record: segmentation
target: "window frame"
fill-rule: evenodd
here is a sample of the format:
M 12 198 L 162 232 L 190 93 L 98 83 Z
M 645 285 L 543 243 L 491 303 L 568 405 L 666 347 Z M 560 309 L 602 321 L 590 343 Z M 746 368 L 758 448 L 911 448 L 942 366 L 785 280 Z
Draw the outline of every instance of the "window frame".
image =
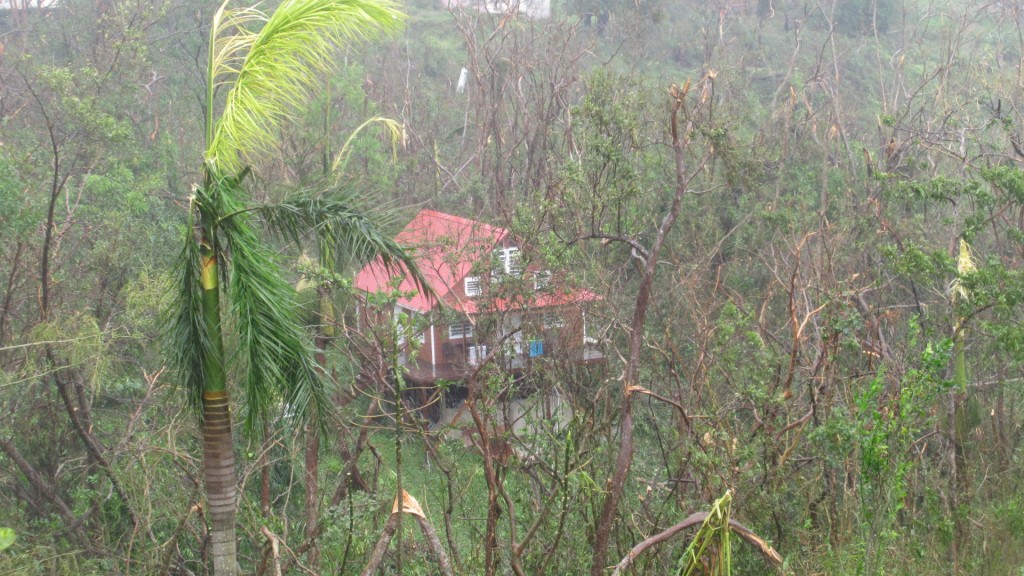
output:
M 491 273 L 492 277 L 497 277 L 508 276 L 519 277 L 523 275 L 522 254 L 521 249 L 517 246 L 495 248 L 492 258 L 496 261 L 492 265 Z
M 449 340 L 459 340 L 471 338 L 473 337 L 473 325 L 468 322 L 459 322 L 448 325 L 448 332 Z M 462 328 L 457 334 L 455 331 L 456 327 Z
M 481 276 L 466 276 L 464 279 L 464 292 L 467 297 L 478 297 L 483 295 L 483 282 Z M 475 284 L 476 289 L 471 292 L 470 285 Z

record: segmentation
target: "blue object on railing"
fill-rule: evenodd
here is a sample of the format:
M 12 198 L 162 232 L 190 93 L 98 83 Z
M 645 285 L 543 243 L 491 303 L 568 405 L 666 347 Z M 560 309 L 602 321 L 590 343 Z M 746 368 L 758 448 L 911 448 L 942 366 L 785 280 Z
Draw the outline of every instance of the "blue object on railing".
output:
M 532 340 L 529 344 L 529 357 L 537 357 L 543 355 L 543 340 Z

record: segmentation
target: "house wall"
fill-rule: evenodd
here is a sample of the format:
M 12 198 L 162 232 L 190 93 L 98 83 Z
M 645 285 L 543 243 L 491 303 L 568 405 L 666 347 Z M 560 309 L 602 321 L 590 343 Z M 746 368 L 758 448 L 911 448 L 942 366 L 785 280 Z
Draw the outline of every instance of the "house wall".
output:
M 485 334 L 478 325 L 474 327 L 473 336 L 450 338 L 449 324 L 437 322 L 427 326 L 423 332 L 423 342 L 418 345 L 416 356 L 407 360 L 416 362 L 421 366 L 465 367 L 468 361 L 469 347 L 486 344 L 489 352 L 493 352 L 498 343 L 504 341 L 509 350 L 517 350 L 524 358 L 529 356 L 531 341 L 543 340 L 543 356 L 559 355 L 574 359 L 583 359 L 584 337 L 584 319 L 581 308 L 574 306 L 564 306 L 559 308 L 516 311 L 504 313 L 498 325 Z M 362 328 L 392 321 L 394 314 L 418 315 L 419 313 L 397 306 L 392 310 L 381 310 L 360 302 L 357 311 L 357 327 Z M 563 321 L 564 325 L 560 327 L 551 326 L 544 316 L 554 314 Z
M 433 364 L 440 363 L 437 357 L 437 353 L 439 349 L 436 345 L 438 338 L 436 326 L 430 325 L 424 330 L 424 341 L 419 350 L 417 357 L 418 361 L 422 363 Z

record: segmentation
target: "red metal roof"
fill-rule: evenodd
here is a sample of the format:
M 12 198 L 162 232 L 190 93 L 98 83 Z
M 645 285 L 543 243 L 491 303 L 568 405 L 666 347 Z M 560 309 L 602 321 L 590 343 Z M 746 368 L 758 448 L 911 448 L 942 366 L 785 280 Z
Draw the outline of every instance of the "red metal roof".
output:
M 441 300 L 448 300 L 449 295 L 468 273 L 473 263 L 490 257 L 491 252 L 500 241 L 509 234 L 507 230 L 465 218 L 424 209 L 415 216 L 396 237 L 396 241 L 405 248 L 412 250 L 421 271 L 430 287 Z M 356 276 L 354 283 L 356 288 L 368 292 L 388 291 L 392 279 L 397 271 L 387 269 L 379 259 L 364 267 Z M 399 298 L 398 305 L 422 312 L 430 311 L 437 302 L 418 292 L 411 298 Z M 414 283 L 406 274 L 397 288 L 405 294 L 416 290 Z
M 462 281 L 469 273 L 474 263 L 484 261 L 489 262 L 492 252 L 509 234 L 508 230 L 469 219 L 425 209 L 420 211 L 395 238 L 398 243 L 412 252 L 427 283 L 435 293 L 438 299 L 454 310 L 469 314 L 492 311 L 504 311 L 525 308 L 539 308 L 577 304 L 599 300 L 599 296 L 585 289 L 543 291 L 510 298 L 479 299 L 462 296 Z M 363 267 L 355 277 L 354 286 L 358 289 L 371 293 L 391 291 L 392 279 L 399 274 L 395 268 L 389 269 L 378 259 Z M 398 288 L 401 293 L 416 293 L 411 297 L 399 298 L 397 303 L 402 307 L 425 313 L 437 306 L 437 301 L 418 292 L 408 274 L 404 274 Z

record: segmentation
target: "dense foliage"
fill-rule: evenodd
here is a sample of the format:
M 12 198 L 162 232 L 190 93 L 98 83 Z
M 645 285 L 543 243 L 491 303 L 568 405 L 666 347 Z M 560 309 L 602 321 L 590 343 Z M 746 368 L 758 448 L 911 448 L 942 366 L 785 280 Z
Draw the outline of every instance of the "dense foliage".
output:
M 274 278 L 227 288 L 272 299 L 276 313 L 308 323 L 307 334 L 290 333 L 292 348 L 308 350 L 325 385 L 320 425 L 306 425 L 279 391 L 260 389 L 259 416 L 235 436 L 238 562 L 245 574 L 356 574 L 374 562 L 388 574 L 610 574 L 623 557 L 620 573 L 946 574 L 1017 574 L 1024 566 L 1024 325 L 1024 163 L 1022 82 L 1024 9 L 1015 2 L 880 0 L 555 1 L 546 20 L 411 0 L 402 36 L 359 47 L 338 47 L 316 78 L 294 86 L 270 112 L 289 121 L 270 126 L 253 116 L 228 140 L 207 139 L 213 118 L 250 111 L 260 103 L 209 97 L 207 49 L 215 7 L 199 1 L 63 0 L 41 10 L 36 3 L 0 3 L 0 522 L 0 574 L 211 574 L 209 507 L 203 496 L 202 433 L 181 392 L 188 381 L 170 368 L 165 314 L 188 275 L 174 272 L 191 205 L 217 182 L 232 186 L 245 234 Z M 471 430 L 438 429 L 416 411 L 397 365 L 406 325 L 369 327 L 354 318 L 350 275 L 374 247 L 345 258 L 321 240 L 351 230 L 353 220 L 316 218 L 342 209 L 321 192 L 330 187 L 358 206 L 380 206 L 399 225 L 422 205 L 511 228 L 553 269 L 604 297 L 587 314 L 588 330 L 608 362 L 592 370 L 553 360 L 531 382 L 573 406 L 570 420 L 533 422 L 526 433 L 499 424 L 515 386 L 503 371 L 486 363 L 470 383 Z M 274 379 L 289 369 L 260 364 L 263 341 L 230 318 L 224 323 L 227 378 L 236 383 L 252 369 Z M 417 513 L 390 515 L 402 489 L 418 500 Z M 208 147 L 224 146 L 224 173 L 210 174 Z M 228 32 L 256 33 L 259 20 L 240 18 Z M 725 537 L 729 520 L 744 525 L 748 537 Z M 382 534 L 395 538 L 379 557 L 374 550 Z M 781 565 L 757 548 L 758 540 L 781 555 Z

